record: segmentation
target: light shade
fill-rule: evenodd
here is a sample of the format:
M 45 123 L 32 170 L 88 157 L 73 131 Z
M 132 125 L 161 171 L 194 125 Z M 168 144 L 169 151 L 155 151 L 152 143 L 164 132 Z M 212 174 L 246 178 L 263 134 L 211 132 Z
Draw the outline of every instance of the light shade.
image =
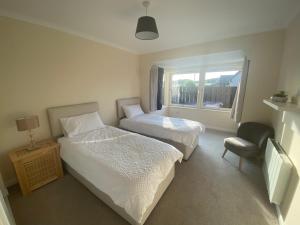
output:
M 135 36 L 136 36 L 136 38 L 143 40 L 151 40 L 156 39 L 160 36 L 159 35 L 155 20 L 153 17 L 147 16 L 142 16 L 144 17 L 140 17 L 138 20 Z
M 29 130 L 39 127 L 39 121 L 38 116 L 30 116 L 28 117 L 20 118 L 16 120 L 17 127 L 18 131 L 22 131 Z

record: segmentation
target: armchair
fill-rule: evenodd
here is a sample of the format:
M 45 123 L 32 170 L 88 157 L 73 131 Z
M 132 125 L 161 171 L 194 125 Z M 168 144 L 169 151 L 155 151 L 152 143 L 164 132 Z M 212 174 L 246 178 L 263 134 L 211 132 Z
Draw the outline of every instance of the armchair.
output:
M 260 123 L 254 122 L 246 122 L 241 124 L 238 128 L 236 137 L 231 137 L 224 139 L 225 150 L 222 156 L 223 159 L 228 150 L 240 156 L 239 169 L 241 170 L 242 166 L 243 158 L 247 158 L 256 157 L 263 153 L 266 147 L 267 139 L 274 137 L 274 129 L 266 125 Z

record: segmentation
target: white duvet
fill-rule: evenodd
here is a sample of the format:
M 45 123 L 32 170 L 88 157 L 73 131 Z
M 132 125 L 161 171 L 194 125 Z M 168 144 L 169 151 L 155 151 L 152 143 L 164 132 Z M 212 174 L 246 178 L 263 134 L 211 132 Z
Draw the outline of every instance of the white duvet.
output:
M 160 184 L 166 177 L 177 160 L 181 161 L 183 156 L 182 153 L 172 146 L 168 144 L 149 138 L 112 127 L 106 126 L 106 127 L 79 135 L 75 137 L 69 138 L 63 137 L 58 140 L 61 145 L 61 156 L 70 166 L 91 183 L 103 192 L 109 195 L 115 204 L 123 208 L 136 221 L 141 222 L 143 215 L 152 202 Z
M 168 117 L 151 113 L 149 114 L 145 114 L 134 117 L 129 119 L 125 118 L 120 121 L 120 127 L 124 129 L 154 137 L 170 140 L 181 143 L 193 149 L 198 142 L 200 133 L 205 131 L 205 126 L 198 122 L 190 120 L 178 118 Z

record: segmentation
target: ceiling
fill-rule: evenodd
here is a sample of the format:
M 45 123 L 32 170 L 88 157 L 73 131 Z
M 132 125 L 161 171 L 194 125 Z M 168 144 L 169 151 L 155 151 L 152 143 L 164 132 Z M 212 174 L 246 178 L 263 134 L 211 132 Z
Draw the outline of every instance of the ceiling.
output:
M 271 30 L 286 27 L 293 17 L 299 12 L 300 6 L 300 0 L 151 0 L 151 4 L 147 14 L 156 18 L 160 35 L 159 39 L 150 41 L 144 41 L 136 39 L 134 35 L 138 17 L 143 16 L 145 12 L 141 4 L 142 0 L 0 0 L 0 15 L 7 16 L 43 25 L 58 29 L 127 50 L 138 53 L 145 53 L 152 52 L 220 39 Z

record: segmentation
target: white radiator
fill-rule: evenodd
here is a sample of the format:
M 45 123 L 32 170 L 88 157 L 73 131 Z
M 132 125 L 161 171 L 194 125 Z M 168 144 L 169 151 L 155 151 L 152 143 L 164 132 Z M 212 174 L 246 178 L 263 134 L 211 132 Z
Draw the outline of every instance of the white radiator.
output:
M 263 171 L 267 186 L 269 197 L 271 203 L 280 204 L 283 197 L 288 184 L 291 171 L 292 167 L 292 163 L 283 150 L 281 146 L 272 139 L 268 139 L 265 155 L 265 159 L 263 167 Z

